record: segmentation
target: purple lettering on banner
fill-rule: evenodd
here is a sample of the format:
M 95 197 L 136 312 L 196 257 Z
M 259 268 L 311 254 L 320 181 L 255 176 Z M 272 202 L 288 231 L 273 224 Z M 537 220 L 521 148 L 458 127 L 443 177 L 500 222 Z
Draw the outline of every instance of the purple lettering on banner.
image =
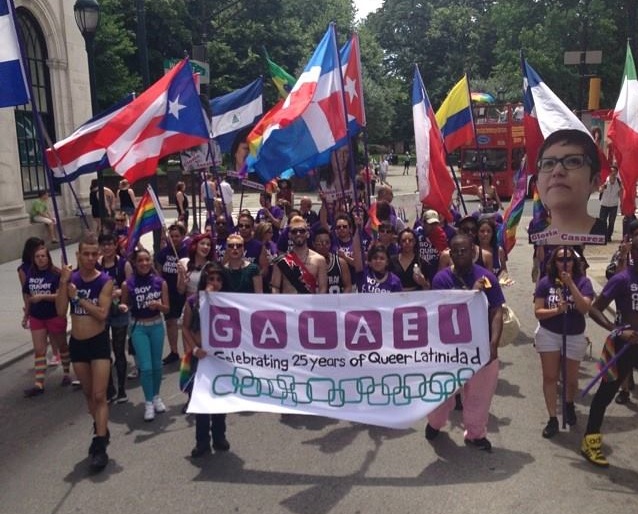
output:
M 241 339 L 241 331 L 240 314 L 239 309 L 215 306 L 210 306 L 209 315 L 210 322 L 209 341 L 210 346 L 216 348 L 235 348 L 239 347 Z
M 345 314 L 345 326 L 346 348 L 349 350 L 363 351 L 376 350 L 381 348 L 383 343 L 381 313 L 377 311 L 350 311 Z
M 472 333 L 469 309 L 467 303 L 460 303 L 456 304 L 448 304 L 440 305 L 438 309 L 439 317 L 439 333 L 441 344 L 453 344 L 470 343 L 472 340 Z
M 393 314 L 393 331 L 394 347 L 397 349 L 408 349 L 426 347 L 428 344 L 428 333 L 427 312 L 425 308 L 421 307 L 405 307 L 396 309 Z
M 287 345 L 287 336 L 286 313 L 279 310 L 263 310 L 254 312 L 251 316 L 251 329 L 253 345 L 257 348 L 264 349 L 284 349 Z
M 303 348 L 311 350 L 329 350 L 337 348 L 338 343 L 337 320 L 337 314 L 333 312 L 305 311 L 300 314 L 298 323 L 299 337 L 300 343 Z

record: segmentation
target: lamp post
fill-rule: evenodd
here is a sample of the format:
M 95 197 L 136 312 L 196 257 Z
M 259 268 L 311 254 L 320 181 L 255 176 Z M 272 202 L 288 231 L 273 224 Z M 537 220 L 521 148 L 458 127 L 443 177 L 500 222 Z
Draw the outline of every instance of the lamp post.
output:
M 85 45 L 88 63 L 89 85 L 92 115 L 95 115 L 97 111 L 97 104 L 95 92 L 95 83 L 94 60 L 95 54 L 94 41 L 100 19 L 100 7 L 97 0 L 76 0 L 74 7 L 74 12 L 76 23 L 85 41 Z M 98 192 L 98 200 L 100 207 L 100 213 L 101 227 L 103 225 L 106 214 L 106 209 L 104 187 L 104 179 L 102 170 L 97 170 Z

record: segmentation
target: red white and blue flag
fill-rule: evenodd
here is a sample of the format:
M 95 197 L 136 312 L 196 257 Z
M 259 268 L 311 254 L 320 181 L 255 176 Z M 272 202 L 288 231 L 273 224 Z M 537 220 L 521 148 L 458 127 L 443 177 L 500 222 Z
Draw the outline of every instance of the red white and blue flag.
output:
M 12 0 L 0 0 L 0 107 L 7 107 L 25 104 L 30 102 L 30 91 L 18 39 L 15 22 L 15 9 Z
M 119 102 L 108 109 L 87 121 L 66 138 L 55 143 L 53 147 L 46 150 L 46 156 L 47 162 L 53 174 L 54 182 L 61 183 L 69 182 L 76 179 L 80 175 L 92 173 L 107 168 L 109 164 L 104 146 L 96 143 L 95 138 L 99 131 L 111 120 L 123 110 L 126 105 L 133 101 L 134 95 L 130 94 Z
M 359 133 L 361 129 L 366 126 L 366 120 L 364 104 L 362 77 L 358 34 L 354 33 L 340 51 L 340 57 L 342 69 L 343 85 L 346 97 L 346 107 L 348 118 L 348 132 L 351 137 Z
M 580 120 L 560 99 L 547 85 L 526 60 L 522 57 L 523 81 L 524 121 L 527 161 L 531 170 L 536 171 L 536 162 L 538 155 L 538 151 L 545 138 L 555 131 L 566 129 L 580 130 L 591 136 L 590 132 Z
M 293 88 L 281 107 L 270 119 L 269 125 L 265 128 L 261 145 L 250 165 L 266 181 L 276 177 L 285 170 L 313 160 L 315 165 L 329 163 L 330 152 L 347 142 L 347 131 L 338 53 L 334 28 L 331 24 Z M 326 156 L 325 162 L 316 162 L 319 154 Z
M 419 198 L 425 207 L 436 210 L 440 214 L 444 215 L 448 221 L 452 220 L 450 206 L 455 186 L 450 172 L 446 164 L 445 153 L 442 136 L 436 121 L 434 112 L 423 83 L 418 67 L 415 65 L 412 93 L 412 101 L 416 156 L 416 166 L 419 190 Z
M 102 128 L 95 138 L 96 143 L 106 148 L 108 160 L 115 171 L 132 183 L 140 179 L 154 175 L 160 158 L 207 142 L 210 134 L 195 84 L 190 63 L 184 59 L 121 111 Z

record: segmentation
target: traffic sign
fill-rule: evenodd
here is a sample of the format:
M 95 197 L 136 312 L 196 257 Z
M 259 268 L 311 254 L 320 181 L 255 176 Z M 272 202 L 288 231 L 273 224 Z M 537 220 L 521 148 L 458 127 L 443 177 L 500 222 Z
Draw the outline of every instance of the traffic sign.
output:
M 201 61 L 190 59 L 190 63 L 192 68 L 195 73 L 199 73 L 200 77 L 200 84 L 210 84 L 210 67 L 208 63 Z M 165 73 L 178 63 L 182 59 L 173 58 L 169 59 L 164 59 L 164 69 Z

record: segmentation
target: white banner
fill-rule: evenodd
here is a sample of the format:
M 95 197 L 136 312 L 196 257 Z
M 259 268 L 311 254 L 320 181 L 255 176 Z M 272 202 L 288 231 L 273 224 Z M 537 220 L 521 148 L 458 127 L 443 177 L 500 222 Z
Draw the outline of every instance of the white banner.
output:
M 224 293 L 200 294 L 202 346 L 209 355 L 199 362 L 188 413 L 226 413 L 244 411 L 317 415 L 393 428 L 408 428 L 447 399 L 489 361 L 487 301 L 483 293 L 474 291 L 440 291 L 358 295 L 268 295 Z

